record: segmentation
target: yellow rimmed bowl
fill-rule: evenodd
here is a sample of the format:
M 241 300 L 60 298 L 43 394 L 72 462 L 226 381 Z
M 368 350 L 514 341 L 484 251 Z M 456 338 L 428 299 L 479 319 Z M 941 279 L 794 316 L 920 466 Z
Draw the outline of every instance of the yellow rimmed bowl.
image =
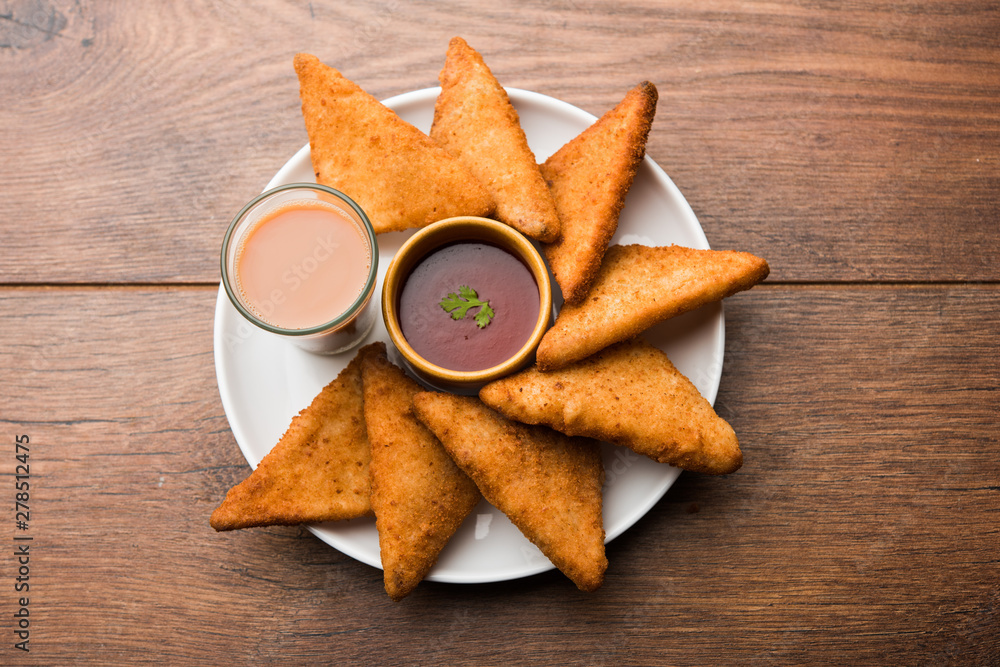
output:
M 483 385 L 515 372 L 533 362 L 536 348 L 551 322 L 552 304 L 551 281 L 547 267 L 540 253 L 531 241 L 510 226 L 490 219 L 470 216 L 462 216 L 439 221 L 420 229 L 404 243 L 396 253 L 388 268 L 384 278 L 381 304 L 384 322 L 391 340 L 407 369 L 426 385 L 434 389 L 469 395 L 476 394 Z M 539 308 L 535 324 L 530 335 L 518 351 L 500 363 L 485 369 L 472 371 L 456 371 L 430 362 L 417 353 L 405 337 L 399 319 L 399 298 L 407 279 L 412 271 L 425 257 L 446 246 L 461 242 L 486 243 L 505 250 L 520 260 L 530 271 L 538 288 Z

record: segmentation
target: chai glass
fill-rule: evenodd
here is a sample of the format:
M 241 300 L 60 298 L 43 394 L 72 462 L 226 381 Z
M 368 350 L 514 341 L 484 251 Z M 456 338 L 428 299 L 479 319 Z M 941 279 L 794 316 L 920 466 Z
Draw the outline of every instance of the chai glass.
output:
M 241 209 L 228 228 L 222 245 L 221 266 L 223 286 L 235 308 L 255 326 L 286 339 L 307 351 L 320 354 L 335 354 L 349 350 L 365 339 L 375 323 L 377 310 L 371 305 L 377 277 L 378 247 L 375 232 L 365 212 L 345 194 L 327 186 L 307 183 L 294 183 L 276 187 L 257 196 Z

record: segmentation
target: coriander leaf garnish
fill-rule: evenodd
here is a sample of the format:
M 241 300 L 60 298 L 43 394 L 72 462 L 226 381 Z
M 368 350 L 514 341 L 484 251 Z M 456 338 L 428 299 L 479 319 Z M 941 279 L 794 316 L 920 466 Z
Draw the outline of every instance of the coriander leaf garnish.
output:
M 480 329 L 484 328 L 491 322 L 491 318 L 495 316 L 495 312 L 493 310 L 488 304 L 488 302 L 484 302 L 475 316 L 475 320 Z
M 452 292 L 441 300 L 440 305 L 445 311 L 451 314 L 452 319 L 459 320 L 464 319 L 471 308 L 479 308 L 478 312 L 473 316 L 480 329 L 484 329 L 495 315 L 495 311 L 490 307 L 489 302 L 480 300 L 477 291 L 465 285 L 459 287 L 458 294 Z

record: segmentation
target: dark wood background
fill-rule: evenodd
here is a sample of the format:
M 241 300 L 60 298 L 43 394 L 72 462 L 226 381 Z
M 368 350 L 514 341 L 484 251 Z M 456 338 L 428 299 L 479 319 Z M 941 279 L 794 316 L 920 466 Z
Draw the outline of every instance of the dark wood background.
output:
M 539 664 L 1000 664 L 1000 261 L 1000 7 L 987 1 L 698 1 L 324 2 L 206 0 L 168 3 L 14 0 L 0 3 L 0 444 L 0 555 L 0 664 L 134 663 Z M 380 98 L 434 85 L 448 41 L 461 34 L 482 53 L 502 83 L 554 96 L 600 115 L 643 78 L 657 83 L 661 99 L 647 150 L 687 196 L 714 248 L 746 249 L 770 260 L 768 282 L 727 302 L 727 357 L 716 407 L 740 435 L 747 463 L 726 479 L 684 474 L 654 510 L 607 548 L 611 564 L 602 590 L 583 595 L 557 572 L 487 586 L 425 583 L 399 605 L 384 595 L 380 571 L 353 561 L 297 527 L 215 534 L 207 518 L 229 487 L 248 473 L 220 403 L 213 367 L 212 330 L 221 237 L 231 217 L 306 140 L 291 62 L 295 51 L 313 52 Z M 30 654 L 16 650 L 15 436 L 31 438 Z

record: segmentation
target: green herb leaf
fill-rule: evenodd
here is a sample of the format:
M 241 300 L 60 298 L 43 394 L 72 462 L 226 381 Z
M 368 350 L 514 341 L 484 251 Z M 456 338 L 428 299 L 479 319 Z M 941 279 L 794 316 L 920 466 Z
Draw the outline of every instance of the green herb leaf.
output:
M 489 302 L 480 300 L 477 291 L 465 285 L 459 287 L 458 293 L 450 293 L 440 301 L 440 305 L 447 312 L 451 314 L 452 319 L 459 320 L 465 318 L 471 308 L 479 308 L 478 312 L 473 316 L 480 329 L 485 328 L 495 315 L 495 311 L 490 307 Z
M 475 320 L 481 329 L 486 327 L 491 321 L 495 314 L 494 310 L 489 306 L 488 302 L 484 302 L 475 317 Z

